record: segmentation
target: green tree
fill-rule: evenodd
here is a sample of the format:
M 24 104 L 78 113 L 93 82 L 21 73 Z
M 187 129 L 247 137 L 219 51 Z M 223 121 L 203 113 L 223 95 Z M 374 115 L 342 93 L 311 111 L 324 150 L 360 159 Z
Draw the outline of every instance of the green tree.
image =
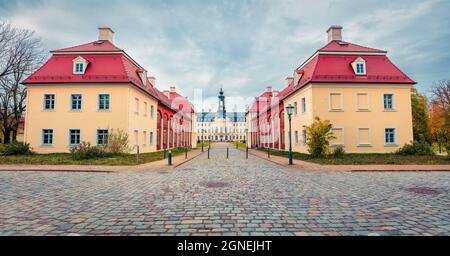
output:
M 105 151 L 112 154 L 120 154 L 127 153 L 131 150 L 129 146 L 129 135 L 124 130 L 118 129 L 117 130 L 111 129 L 108 135 L 108 138 L 107 143 L 105 146 Z
M 328 151 L 329 143 L 334 137 L 331 130 L 333 125 L 327 120 L 322 121 L 319 117 L 316 117 L 313 123 L 309 126 L 305 126 L 307 134 L 307 141 L 308 151 L 312 157 L 321 157 L 325 155 Z
M 413 135 L 415 141 L 421 141 L 425 140 L 426 142 L 430 144 L 432 143 L 432 139 L 430 125 L 429 117 L 428 102 L 426 96 L 420 93 L 416 88 L 412 88 L 411 93 L 412 116 L 413 118 Z

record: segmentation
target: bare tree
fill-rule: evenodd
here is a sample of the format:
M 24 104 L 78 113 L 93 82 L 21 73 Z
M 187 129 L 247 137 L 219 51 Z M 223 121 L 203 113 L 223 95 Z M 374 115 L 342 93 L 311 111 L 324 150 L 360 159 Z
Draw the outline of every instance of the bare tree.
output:
M 16 142 L 17 134 L 21 118 L 26 108 L 26 88 L 21 84 L 22 80 L 32 73 L 43 61 L 45 58 L 44 50 L 39 39 L 34 36 L 34 32 L 29 30 L 13 28 L 9 23 L 2 22 L 0 25 L 0 45 L 1 49 L 0 56 L 0 126 L 4 135 L 4 142 L 9 144 L 12 133 L 12 140 Z
M 445 79 L 447 80 L 442 80 L 434 83 L 434 84 L 431 91 L 433 100 L 432 99 L 432 103 L 436 104 L 440 107 L 448 111 L 450 111 L 450 79 Z
M 450 157 L 450 79 L 446 79 L 434 83 L 431 90 L 432 97 L 431 104 L 431 125 L 433 140 L 437 143 L 439 147 L 439 151 L 441 151 L 441 146 L 444 145 L 447 151 L 447 153 Z

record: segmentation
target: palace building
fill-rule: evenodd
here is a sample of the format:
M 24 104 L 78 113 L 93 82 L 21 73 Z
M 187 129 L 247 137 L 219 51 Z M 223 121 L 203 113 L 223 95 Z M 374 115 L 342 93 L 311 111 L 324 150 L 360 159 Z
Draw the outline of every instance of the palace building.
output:
M 307 153 L 307 134 L 304 126 L 309 126 L 317 116 L 323 120 L 329 120 L 333 126 L 332 131 L 334 138 L 330 143 L 331 147 L 343 146 L 346 152 L 365 153 L 383 153 L 396 151 L 400 147 L 413 140 L 411 103 L 410 92 L 415 82 L 399 69 L 388 57 L 386 51 L 367 47 L 344 41 L 342 37 L 342 26 L 333 26 L 328 29 L 328 43 L 317 51 L 296 69 L 293 76 L 287 78 L 287 85 L 280 91 L 273 91 L 271 87 L 258 96 L 246 113 L 248 127 L 250 135 L 247 146 L 256 147 L 267 147 L 282 150 L 289 150 L 289 125 L 286 107 L 290 105 L 294 107 L 292 117 L 292 145 L 293 151 Z
M 110 131 L 119 129 L 129 134 L 129 145 L 133 151 L 148 152 L 179 147 L 195 147 L 196 133 L 194 129 L 196 120 L 193 105 L 184 97 L 178 94 L 174 87 L 162 92 L 155 87 L 155 78 L 148 75 L 148 71 L 112 42 L 114 33 L 111 28 L 99 28 L 99 36 L 97 41 L 72 47 L 51 51 L 52 55 L 47 62 L 23 82 L 27 87 L 27 108 L 25 117 L 24 140 L 30 144 L 35 152 L 42 153 L 67 152 L 73 147 L 84 141 L 96 145 L 106 144 Z
M 223 90 L 221 88 L 218 98 L 218 108 L 217 112 L 203 112 L 197 113 L 197 141 L 246 141 L 246 129 L 245 112 L 226 112 L 225 97 Z

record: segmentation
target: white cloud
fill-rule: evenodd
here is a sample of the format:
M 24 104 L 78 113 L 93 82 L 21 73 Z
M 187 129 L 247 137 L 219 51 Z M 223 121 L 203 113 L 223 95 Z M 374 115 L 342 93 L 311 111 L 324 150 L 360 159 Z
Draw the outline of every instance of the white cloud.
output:
M 241 112 L 250 99 L 259 94 L 269 85 L 279 90 L 285 85 L 285 76 L 290 76 L 294 69 L 326 42 L 325 32 L 329 25 L 335 24 L 344 25 L 344 39 L 355 43 L 388 50 L 390 59 L 420 84 L 420 88 L 449 74 L 450 49 L 447 11 L 450 7 L 450 3 L 444 0 L 420 1 L 388 1 L 300 1 L 296 0 L 228 1 L 95 1 L 61 1 L 51 0 L 10 2 L 0 0 L 0 15 L 17 26 L 35 30 L 50 50 L 96 40 L 96 26 L 109 25 L 116 31 L 115 42 L 146 68 L 157 78 L 157 86 L 162 89 L 174 85 L 183 93 L 193 99 L 195 87 L 204 89 L 205 104 L 210 104 L 213 110 L 217 105 L 216 94 L 223 85 L 231 109 L 235 104 Z

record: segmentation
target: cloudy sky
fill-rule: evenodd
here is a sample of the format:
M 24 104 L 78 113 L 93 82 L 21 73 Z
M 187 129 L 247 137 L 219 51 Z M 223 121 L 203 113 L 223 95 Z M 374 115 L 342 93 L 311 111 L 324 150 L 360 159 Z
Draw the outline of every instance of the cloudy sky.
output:
M 285 84 L 285 78 L 292 75 L 293 70 L 327 41 L 326 30 L 332 24 L 342 25 L 344 40 L 389 51 L 391 60 L 417 82 L 419 90 L 426 92 L 433 81 L 450 77 L 450 0 L 409 0 L 401 1 L 391 0 L 359 1 L 341 0 L 337 1 L 263 0 L 193 0 L 129 1 L 37 0 L 0 0 L 0 19 L 9 21 L 15 26 L 34 30 L 49 50 L 67 47 L 97 40 L 97 26 L 110 26 L 116 31 L 114 42 L 127 52 L 157 78 L 157 87 L 165 89 L 173 85 L 191 100 L 202 88 L 204 103 L 196 102 L 197 108 L 215 109 L 217 105 L 216 95 L 222 85 L 227 96 L 227 111 L 236 109 L 242 111 L 252 98 L 269 86 L 280 90 Z

